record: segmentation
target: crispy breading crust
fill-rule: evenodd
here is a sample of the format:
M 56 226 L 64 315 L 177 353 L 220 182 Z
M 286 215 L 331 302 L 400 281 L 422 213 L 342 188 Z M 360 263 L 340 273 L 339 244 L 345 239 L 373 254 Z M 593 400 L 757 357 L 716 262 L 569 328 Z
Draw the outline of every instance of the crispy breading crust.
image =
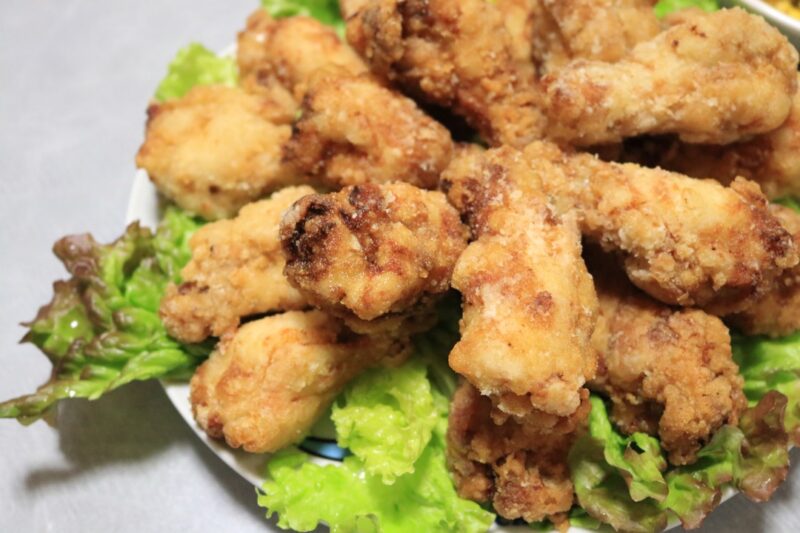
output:
M 294 170 L 281 163 L 282 147 L 292 134 L 289 124 L 276 122 L 276 108 L 272 101 L 246 93 L 240 89 L 222 86 L 196 86 L 180 99 L 150 106 L 145 140 L 136 157 L 136 166 L 145 169 L 160 192 L 186 210 L 211 220 L 233 216 L 243 206 L 287 185 L 300 181 Z
M 397 363 L 409 354 L 409 345 L 401 341 L 358 336 L 347 330 L 339 320 L 319 311 L 299 312 L 294 311 L 272 316 L 248 323 L 234 333 L 223 338 L 214 353 L 197 370 L 191 381 L 191 404 L 196 421 L 213 438 L 224 438 L 229 446 L 254 453 L 274 452 L 290 444 L 300 441 L 328 407 L 347 382 L 367 368 L 386 362 Z
M 541 0 L 495 0 L 495 4 L 503 17 L 504 25 L 508 33 L 510 40 L 512 56 L 523 68 L 529 68 L 534 56 L 534 30 L 540 22 L 540 18 L 544 14 L 541 4 Z
M 461 325 L 462 338 L 450 353 L 449 361 L 452 368 L 465 377 L 484 394 L 490 395 L 500 411 L 521 418 L 538 411 L 558 416 L 569 416 L 580 406 L 582 385 L 595 374 L 595 358 L 588 342 L 595 322 L 596 299 L 591 280 L 581 257 L 581 246 L 577 223 L 572 214 L 560 215 L 544 194 L 538 168 L 514 148 L 505 147 L 482 153 L 475 148 L 464 150 L 443 175 L 442 186 L 468 223 L 475 239 L 457 261 L 451 284 L 462 293 L 464 313 Z
M 558 433 L 540 432 L 535 424 L 527 424 L 511 419 L 497 425 L 492 418 L 492 402 L 467 382 L 463 382 L 452 399 L 447 436 L 447 460 L 460 496 L 481 503 L 491 502 L 495 511 L 506 519 L 522 518 L 529 522 L 549 518 L 558 524 L 566 518 L 561 513 L 566 513 L 573 505 L 573 488 L 566 459 L 570 448 L 583 426 L 590 408 L 587 391 L 582 396 L 581 406 L 571 418 L 571 423 Z
M 298 199 L 315 192 L 308 186 L 284 188 L 270 198 L 245 206 L 237 218 L 208 224 L 197 231 L 190 241 L 193 256 L 182 272 L 183 283 L 177 286 L 170 284 L 161 303 L 160 315 L 170 335 L 185 342 L 199 342 L 211 335 L 219 336 L 236 328 L 243 317 L 270 311 L 301 309 L 307 306 L 305 299 L 289 283 L 283 275 L 284 261 L 279 238 L 279 226 L 282 215 Z
M 467 245 L 467 229 L 460 221 L 458 213 L 440 191 L 424 191 L 403 182 L 378 185 L 371 184 L 348 187 L 337 193 L 307 196 L 298 201 L 285 216 L 281 225 L 281 238 L 286 261 L 285 272 L 289 280 L 314 305 L 346 318 L 356 317 L 367 322 L 388 315 L 403 316 L 419 312 L 448 290 L 455 261 Z
M 316 73 L 312 78 L 302 105 L 302 114 L 294 124 L 292 137 L 284 149 L 284 161 L 326 185 L 334 188 L 372 182 L 404 181 L 423 188 L 435 188 L 439 177 L 451 158 L 453 146 L 448 130 L 419 109 L 413 101 L 379 84 L 367 75 L 354 76 L 340 69 L 328 69 Z
M 727 185 L 740 176 L 757 182 L 767 197 L 773 199 L 789 196 L 800 197 L 800 93 L 796 93 L 789 117 L 779 128 L 745 141 L 724 146 L 703 144 L 699 145 L 683 143 L 673 137 L 637 138 L 625 142 L 620 153 L 613 154 L 617 159 L 653 167 L 657 166 L 699 178 L 713 178 Z
M 353 14 L 347 19 L 347 39 L 370 65 L 373 72 L 400 85 L 415 97 L 440 106 L 449 107 L 462 116 L 491 144 L 522 146 L 534 139 L 541 138 L 544 124 L 539 106 L 542 95 L 534 74 L 533 65 L 523 65 L 516 60 L 512 41 L 505 27 L 502 14 L 493 3 L 482 0 L 367 0 L 346 11 Z
M 248 17 L 246 28 L 238 35 L 237 60 L 242 86 L 247 90 L 259 93 L 268 93 L 278 100 L 280 94 L 292 97 L 297 104 L 301 103 L 311 76 L 319 69 L 334 66 L 356 75 L 368 72 L 367 67 L 354 51 L 337 36 L 333 29 L 310 17 L 296 16 L 275 20 L 263 9 L 259 8 Z
M 723 424 L 735 425 L 748 403 L 742 391 L 744 382 L 732 357 L 730 335 L 721 320 L 698 309 L 673 309 L 651 299 L 631 285 L 610 257 L 602 257 L 597 249 L 586 259 L 595 280 L 600 305 L 600 318 L 592 340 L 600 356 L 598 375 L 589 385 L 609 396 L 613 403 L 611 416 L 616 425 L 627 434 L 640 431 L 658 435 L 671 463 L 678 465 L 693 463 L 699 450 Z
M 542 73 L 553 72 L 563 67 L 571 60 L 580 58 L 612 63 L 623 59 L 634 46 L 655 37 L 661 30 L 659 22 L 654 13 L 652 0 L 527 0 L 539 4 L 536 15 L 539 20 L 533 33 L 533 51 Z
M 775 282 L 773 286 L 757 301 L 743 312 L 726 318 L 735 327 L 748 335 L 755 335 L 764 334 L 773 337 L 780 337 L 792 334 L 800 330 L 800 265 L 785 271 Z M 770 205 L 771 211 L 780 221 L 784 228 L 792 234 L 795 242 L 800 250 L 800 214 L 789 208 L 778 205 Z
M 784 270 L 798 264 L 797 249 L 790 235 L 769 211 L 767 201 L 756 184 L 738 178 L 729 189 L 712 180 L 698 180 L 657 169 L 649 169 L 630 164 L 607 163 L 587 154 L 565 154 L 549 143 L 535 143 L 526 148 L 526 156 L 552 166 L 552 171 L 544 173 L 549 192 L 559 198 L 571 200 L 581 215 L 581 230 L 585 237 L 621 254 L 627 274 L 633 283 L 654 297 L 668 304 L 701 307 L 713 314 L 724 315 L 745 309 L 769 289 Z
M 644 134 L 677 133 L 685 142 L 725 144 L 777 128 L 787 119 L 797 87 L 798 53 L 779 31 L 758 17 L 736 8 L 707 13 L 696 10 L 683 10 L 671 16 L 669 29 L 650 40 L 639 44 L 622 60 L 613 64 L 596 61 L 576 61 L 543 79 L 546 90 L 546 110 L 549 120 L 548 136 L 560 142 L 582 146 L 618 142 L 624 138 Z
M 637 44 L 653 38 L 661 29 L 653 9 L 652 0 L 496 0 L 495 4 L 503 15 L 505 25 L 511 39 L 513 56 L 519 64 L 527 66 L 534 62 L 540 75 L 557 71 L 576 58 L 612 62 L 620 60 Z

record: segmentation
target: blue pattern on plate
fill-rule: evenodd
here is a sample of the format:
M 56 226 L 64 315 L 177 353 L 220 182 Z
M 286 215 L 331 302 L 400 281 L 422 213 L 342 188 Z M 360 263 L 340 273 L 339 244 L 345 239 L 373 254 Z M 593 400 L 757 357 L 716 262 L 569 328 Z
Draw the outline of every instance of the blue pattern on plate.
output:
M 350 455 L 349 450 L 339 447 L 334 440 L 324 439 L 316 437 L 309 437 L 303 441 L 299 448 L 304 451 L 315 456 L 336 461 L 342 461 L 344 457 Z

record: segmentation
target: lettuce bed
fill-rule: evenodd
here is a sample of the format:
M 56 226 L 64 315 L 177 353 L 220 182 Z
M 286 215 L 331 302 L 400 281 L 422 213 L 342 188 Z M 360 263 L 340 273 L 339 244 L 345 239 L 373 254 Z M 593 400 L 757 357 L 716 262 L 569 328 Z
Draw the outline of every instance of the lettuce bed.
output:
M 182 344 L 168 336 L 158 316 L 158 306 L 167 283 L 178 279 L 180 270 L 190 256 L 187 239 L 200 223 L 176 208 L 169 208 L 155 234 L 136 223 L 131 224 L 119 239 L 108 245 L 100 245 L 89 234 L 64 237 L 55 244 L 54 252 L 72 276 L 69 280 L 55 282 L 53 301 L 40 309 L 35 319 L 25 325 L 30 329 L 22 341 L 33 343 L 49 358 L 53 366 L 52 377 L 33 394 L 0 403 L 0 418 L 14 418 L 27 423 L 35 421 L 63 398 L 96 398 L 131 381 L 158 378 L 186 379 L 210 351 L 207 346 Z

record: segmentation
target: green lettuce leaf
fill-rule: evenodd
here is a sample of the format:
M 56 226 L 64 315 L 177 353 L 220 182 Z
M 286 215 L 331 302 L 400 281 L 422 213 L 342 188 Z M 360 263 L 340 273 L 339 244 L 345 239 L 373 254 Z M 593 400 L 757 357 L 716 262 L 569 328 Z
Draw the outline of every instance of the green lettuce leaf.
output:
M 613 428 L 604 402 L 600 397 L 593 395 L 590 399 L 592 406 L 589 418 L 589 435 L 603 444 L 603 451 L 606 462 L 617 470 L 626 482 L 631 499 L 637 502 L 649 498 L 661 501 L 667 496 L 667 486 L 662 474 L 667 464 L 661 453 L 659 441 L 655 438 L 643 433 L 635 433 L 628 437 L 624 437 Z
M 177 207 L 170 205 L 166 209 L 160 222 L 156 236 L 153 241 L 156 259 L 161 270 L 167 275 L 169 280 L 177 284 L 182 281 L 180 273 L 183 268 L 191 258 L 191 250 L 189 242 L 194 233 L 204 222 L 199 218 L 190 216 Z
M 184 346 L 168 336 L 158 316 L 159 302 L 170 277 L 161 266 L 156 250 L 167 247 L 167 242 L 183 242 L 175 232 L 179 227 L 189 234 L 198 224 L 176 210 L 171 210 L 157 235 L 133 222 L 122 237 L 108 245 L 100 245 L 89 235 L 66 236 L 55 244 L 54 251 L 72 276 L 70 280 L 55 282 L 52 302 L 41 308 L 35 319 L 27 325 L 29 329 L 23 340 L 35 344 L 50 359 L 53 369 L 50 380 L 32 394 L 0 403 L 0 417 L 15 418 L 25 423 L 35 421 L 61 399 L 78 397 L 92 399 L 132 381 L 164 377 L 186 377 L 208 353 L 207 346 Z M 172 262 L 170 268 L 178 269 L 179 256 L 174 255 L 162 261 Z
M 778 392 L 772 391 L 764 396 L 757 405 L 746 410 L 742 417 L 739 427 L 725 426 L 718 431 L 707 445 L 700 450 L 696 463 L 674 469 L 667 474 L 669 493 L 662 506 L 676 514 L 686 528 L 697 527 L 702 521 L 718 504 L 725 486 L 730 483 L 752 500 L 761 501 L 767 500 L 785 478 L 788 471 L 788 437 L 783 427 L 783 417 L 787 399 Z
M 604 460 L 603 443 L 585 435 L 575 443 L 569 454 L 569 464 L 578 502 L 589 516 L 620 531 L 648 533 L 662 530 L 667 524 L 667 513 L 663 511 L 655 501 L 648 499 L 636 502 L 631 499 L 624 478 Z
M 641 433 L 636 433 L 629 437 L 624 437 L 613 428 L 603 400 L 593 394 L 591 398 L 592 408 L 589 419 L 589 432 L 578 440 L 570 451 L 568 458 L 572 479 L 579 504 L 590 516 L 621 531 L 640 532 L 658 531 L 666 527 L 668 515 L 657 503 L 667 497 L 667 485 L 662 473 L 666 465 L 657 439 Z
M 776 391 L 772 391 L 763 397 L 756 406 L 749 409 L 743 414 L 739 427 L 743 433 L 744 439 L 735 477 L 737 488 L 750 499 L 756 501 L 767 501 L 788 475 L 789 457 L 788 445 L 789 437 L 784 428 L 784 418 L 788 399 Z
M 753 337 L 733 336 L 733 355 L 745 380 L 744 391 L 751 405 L 755 405 L 770 391 L 778 391 L 788 399 L 784 421 L 786 430 L 795 444 L 800 445 L 800 332 L 778 339 L 772 339 L 765 337 Z
M 796 211 L 800 212 L 800 202 L 797 198 L 789 197 L 785 197 L 773 201 L 784 206 L 794 209 Z
M 192 43 L 178 51 L 168 68 L 167 76 L 160 82 L 155 94 L 155 99 L 160 102 L 176 99 L 182 97 L 194 86 L 218 84 L 233 86 L 238 84 L 238 72 L 235 59 L 227 57 L 220 57 L 200 44 Z
M 672 468 L 662 477 L 665 461 L 656 440 L 640 433 L 624 438 L 613 428 L 603 401 L 593 395 L 588 434 L 580 438 L 570 451 L 569 462 L 578 502 L 589 516 L 618 530 L 647 532 L 658 531 L 665 527 L 669 516 L 676 515 L 686 528 L 695 528 L 719 503 L 724 489 L 730 484 L 755 501 L 766 501 L 786 477 L 788 465 L 788 436 L 783 427 L 783 416 L 787 399 L 775 390 L 764 396 L 757 405 L 746 410 L 738 427 L 726 426 L 717 431 L 709 443 L 700 450 L 697 461 L 691 465 Z
M 698 8 L 708 12 L 719 10 L 720 8 L 719 4 L 717 0 L 661 0 L 653 7 L 658 18 L 662 18 L 674 12 L 689 8 Z
M 381 477 L 386 484 L 391 484 L 397 476 L 413 472 L 415 464 L 436 431 L 444 439 L 450 399 L 457 385 L 457 378 L 447 363 L 448 354 L 459 338 L 458 323 L 460 316 L 460 302 L 457 295 L 451 294 L 440 302 L 436 310 L 437 325 L 429 331 L 413 337 L 415 351 L 410 361 L 397 368 L 377 368 L 364 373 L 352 382 L 334 404 L 331 417 L 336 429 L 338 445 L 349 449 L 362 463 L 369 474 Z
M 584 509 L 578 506 L 574 505 L 569 513 L 569 523 L 571 527 L 600 531 L 613 531 L 613 529 L 595 518 L 591 517 Z M 547 520 L 548 527 L 543 531 L 552 531 L 556 528 Z
M 351 384 L 334 406 L 331 417 L 336 427 L 338 445 L 347 448 L 362 461 L 365 472 L 382 477 L 384 483 L 392 484 L 397 476 L 413 472 L 414 464 L 428 444 L 439 419 L 442 415 L 441 406 L 435 400 L 425 365 L 416 360 L 395 369 L 380 368 L 368 371 Z
M 669 489 L 668 497 L 663 504 L 664 508 L 673 511 L 685 526 L 691 528 L 699 526 L 703 519 L 719 504 L 723 486 L 733 481 L 735 476 L 734 470 L 744 437 L 740 430 L 732 426 L 725 426 L 718 431 L 707 445 L 700 450 L 697 462 L 692 465 L 675 469 L 667 474 Z
M 487 531 L 495 517 L 473 502 L 459 498 L 450 479 L 445 460 L 444 442 L 437 436 L 431 441 L 417 461 L 413 473 L 398 476 L 392 485 L 385 484 L 380 477 L 366 473 L 362 461 L 355 456 L 346 457 L 340 466 L 329 465 L 323 466 L 310 462 L 307 455 L 294 449 L 286 450 L 271 458 L 268 465 L 268 479 L 264 484 L 258 498 L 259 505 L 268 509 L 268 517 L 275 513 L 279 515 L 278 526 L 299 531 L 313 531 L 322 521 L 328 525 L 332 533 L 347 532 L 367 532 L 404 533 L 410 531 L 435 531 L 470 532 Z
M 324 24 L 331 26 L 335 29 L 340 36 L 344 35 L 345 24 L 342 18 L 338 0 L 262 0 L 261 4 L 270 14 L 273 18 L 282 18 L 301 15 L 316 19 Z

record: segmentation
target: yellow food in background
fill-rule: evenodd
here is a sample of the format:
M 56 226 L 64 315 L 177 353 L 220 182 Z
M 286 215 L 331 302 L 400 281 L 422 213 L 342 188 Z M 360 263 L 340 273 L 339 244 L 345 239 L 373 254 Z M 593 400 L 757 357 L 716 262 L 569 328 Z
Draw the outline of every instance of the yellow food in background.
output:
M 767 0 L 767 2 L 775 7 L 781 11 L 795 18 L 800 19 L 800 8 L 795 5 L 792 1 L 788 0 Z

